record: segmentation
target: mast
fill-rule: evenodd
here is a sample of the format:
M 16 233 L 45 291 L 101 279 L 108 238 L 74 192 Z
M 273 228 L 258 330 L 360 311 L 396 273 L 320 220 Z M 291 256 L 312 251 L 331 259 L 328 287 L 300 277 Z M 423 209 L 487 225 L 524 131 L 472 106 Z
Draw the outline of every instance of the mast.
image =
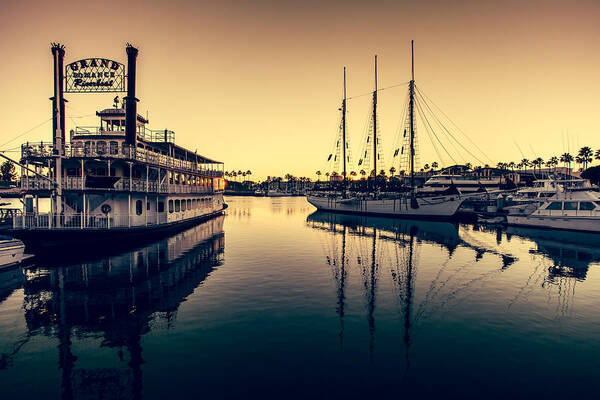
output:
M 346 67 L 344 67 L 343 93 L 342 110 L 342 125 L 343 147 L 343 175 L 344 185 L 346 185 L 347 173 L 347 169 L 346 171 L 347 166 L 346 149 L 347 146 L 346 141 Z
M 377 55 L 375 55 L 375 88 L 373 92 L 373 154 L 374 180 L 377 176 L 377 120 L 376 116 L 377 104 Z
M 410 156 L 409 154 L 410 166 L 411 192 L 414 196 L 415 187 L 414 180 L 414 157 L 415 153 L 414 148 L 414 42 L 415 41 L 411 40 L 411 80 L 409 84 L 409 104 L 410 126 Z

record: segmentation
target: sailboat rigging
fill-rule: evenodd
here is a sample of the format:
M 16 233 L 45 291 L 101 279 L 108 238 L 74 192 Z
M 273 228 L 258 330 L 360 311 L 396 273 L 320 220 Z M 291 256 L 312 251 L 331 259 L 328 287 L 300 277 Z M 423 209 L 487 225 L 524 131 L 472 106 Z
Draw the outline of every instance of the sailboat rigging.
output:
M 409 100 L 408 104 L 409 134 L 410 194 L 398 192 L 382 194 L 377 192 L 377 164 L 379 157 L 378 146 L 380 142 L 377 133 L 377 107 L 378 103 L 377 68 L 377 56 L 375 56 L 374 68 L 375 72 L 375 85 L 373 93 L 372 124 L 372 136 L 367 135 L 367 144 L 372 137 L 372 151 L 373 162 L 372 179 L 373 185 L 371 193 L 355 194 L 350 196 L 346 195 L 347 182 L 346 159 L 347 140 L 346 133 L 346 107 L 347 103 L 346 90 L 345 67 L 344 71 L 344 95 L 342 103 L 342 154 L 344 159 L 343 170 L 344 189 L 342 194 L 329 192 L 325 193 L 316 192 L 306 197 L 310 203 L 321 210 L 363 214 L 420 218 L 446 218 L 453 217 L 464 200 L 459 193 L 438 194 L 428 197 L 417 193 L 415 185 L 415 102 L 414 57 L 414 41 L 411 41 L 411 79 L 409 83 Z M 364 153 L 364 157 L 359 160 L 359 165 L 368 159 L 368 148 Z

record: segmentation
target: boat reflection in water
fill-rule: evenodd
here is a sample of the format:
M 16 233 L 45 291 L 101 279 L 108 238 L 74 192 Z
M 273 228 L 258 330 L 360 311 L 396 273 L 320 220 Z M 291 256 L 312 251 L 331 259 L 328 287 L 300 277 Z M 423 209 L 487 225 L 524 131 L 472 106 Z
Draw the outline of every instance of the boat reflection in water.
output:
M 174 323 L 179 305 L 204 281 L 215 267 L 221 264 L 224 250 L 223 215 L 171 237 L 138 249 L 97 261 L 54 267 L 36 266 L 26 271 L 24 305 L 27 328 L 30 334 L 34 331 L 56 336 L 58 340 L 59 365 L 61 372 L 62 399 L 80 398 L 142 398 L 142 352 L 141 337 L 157 324 L 170 326 Z M 84 368 L 78 365 L 78 357 L 72 349 L 72 335 L 101 338 L 101 347 L 115 349 L 122 364 L 120 368 Z
M 514 303 L 528 303 L 528 298 L 544 293 L 558 303 L 555 317 L 564 316 L 573 300 L 575 281 L 584 279 L 590 263 L 600 261 L 600 250 L 590 244 L 598 242 L 598 235 L 547 232 L 518 228 L 509 228 L 507 232 L 487 231 L 478 227 L 440 222 L 404 220 L 316 212 L 307 217 L 307 225 L 324 233 L 321 240 L 327 265 L 331 270 L 336 289 L 336 312 L 340 322 L 339 334 L 340 346 L 344 345 L 344 318 L 353 306 L 356 314 L 356 291 L 361 290 L 370 337 L 369 352 L 373 354 L 376 326 L 375 322 L 378 293 L 381 298 L 380 303 L 387 304 L 389 281 L 396 300 L 397 314 L 401 316 L 405 351 L 405 374 L 410 366 L 409 354 L 416 327 L 430 324 L 427 320 L 442 320 L 447 313 L 486 313 L 480 304 L 501 303 L 508 314 Z M 524 259 L 515 271 L 510 267 L 520 259 L 508 252 L 519 249 L 507 243 L 516 235 L 525 239 L 525 243 L 533 246 L 529 253 L 535 255 L 533 260 Z M 515 282 L 509 287 L 505 287 L 507 282 Z
M 435 248 L 445 249 L 447 253 L 446 259 L 450 260 L 458 247 L 468 248 L 474 251 L 474 257 L 467 262 L 471 264 L 476 263 L 486 254 L 499 255 L 499 266 L 492 273 L 502 272 L 516 261 L 515 257 L 478 244 L 472 244 L 460 238 L 458 225 L 447 222 L 383 218 L 332 213 L 318 211 L 308 216 L 307 223 L 313 228 L 327 232 L 325 241 L 326 262 L 331 267 L 337 290 L 337 304 L 336 311 L 340 320 L 340 344 L 343 346 L 348 279 L 351 269 L 360 273 L 366 306 L 370 340 L 368 353 L 373 354 L 375 338 L 375 314 L 377 302 L 378 285 L 382 279 L 387 279 L 387 271 L 392 281 L 393 291 L 398 301 L 398 311 L 402 316 L 404 329 L 403 336 L 406 354 L 405 366 L 408 373 L 409 364 L 409 348 L 411 344 L 411 326 L 427 313 L 432 312 L 427 306 L 442 308 L 461 291 L 467 292 L 471 285 L 486 277 L 478 276 L 463 282 L 446 294 L 442 289 L 453 277 L 442 279 L 440 275 L 447 262 L 440 266 L 440 270 L 422 301 L 415 308 L 415 278 L 423 245 L 431 245 Z M 423 259 L 429 261 L 430 253 Z
M 550 281 L 560 277 L 573 278 L 577 280 L 585 280 L 590 264 L 600 262 L 600 249 L 598 245 L 600 242 L 600 234 L 580 232 L 546 230 L 531 228 L 510 226 L 506 228 L 507 237 L 516 236 L 528 239 L 534 242 L 537 248 L 530 250 L 531 253 L 543 255 L 552 261 L 552 265 L 548 269 Z

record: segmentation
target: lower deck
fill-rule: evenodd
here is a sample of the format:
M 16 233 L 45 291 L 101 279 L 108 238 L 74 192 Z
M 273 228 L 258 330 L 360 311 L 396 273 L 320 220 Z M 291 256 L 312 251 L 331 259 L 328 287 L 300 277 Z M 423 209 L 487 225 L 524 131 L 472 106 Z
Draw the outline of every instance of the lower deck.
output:
M 39 207 L 39 198 L 25 197 L 23 214 L 13 217 L 13 229 L 109 229 L 142 227 L 175 223 L 208 215 L 223 209 L 224 205 L 222 193 L 151 195 L 135 193 L 88 193 L 66 192 L 62 198 L 62 212 L 50 211 L 42 212 Z

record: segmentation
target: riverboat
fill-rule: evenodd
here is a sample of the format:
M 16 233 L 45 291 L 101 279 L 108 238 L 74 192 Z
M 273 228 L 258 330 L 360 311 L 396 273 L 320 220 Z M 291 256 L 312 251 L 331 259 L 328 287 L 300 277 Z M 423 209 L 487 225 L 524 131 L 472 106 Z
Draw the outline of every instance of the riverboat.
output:
M 62 67 L 64 52 L 64 46 L 54 45 L 52 49 L 55 60 L 54 134 L 53 141 L 22 144 L 20 164 L 22 168 L 21 186 L 23 213 L 14 217 L 11 235 L 20 239 L 32 250 L 63 245 L 94 244 L 101 239 L 109 239 L 114 242 L 120 238 L 140 239 L 180 230 L 222 213 L 226 206 L 223 201 L 224 181 L 224 164 L 191 151 L 175 144 L 175 132 L 168 130 L 151 130 L 147 127 L 148 119 L 138 114 L 135 95 L 135 62 L 138 50 L 132 46 L 127 46 L 127 94 L 121 107 L 117 96 L 113 107 L 98 111 L 99 127 L 76 127 L 70 131 L 69 142 L 64 142 L 64 108 Z M 124 66 L 103 59 L 79 60 L 67 66 L 65 84 L 69 89 L 69 74 L 75 68 L 80 76 L 87 76 L 83 69 L 95 63 L 97 76 L 103 75 L 98 66 L 103 61 L 107 61 L 107 68 L 115 70 Z M 39 198 L 50 197 L 50 210 L 46 211 L 39 208 Z M 98 80 L 100 91 L 105 91 L 107 83 Z M 79 88 L 89 92 L 90 86 L 79 83 Z

